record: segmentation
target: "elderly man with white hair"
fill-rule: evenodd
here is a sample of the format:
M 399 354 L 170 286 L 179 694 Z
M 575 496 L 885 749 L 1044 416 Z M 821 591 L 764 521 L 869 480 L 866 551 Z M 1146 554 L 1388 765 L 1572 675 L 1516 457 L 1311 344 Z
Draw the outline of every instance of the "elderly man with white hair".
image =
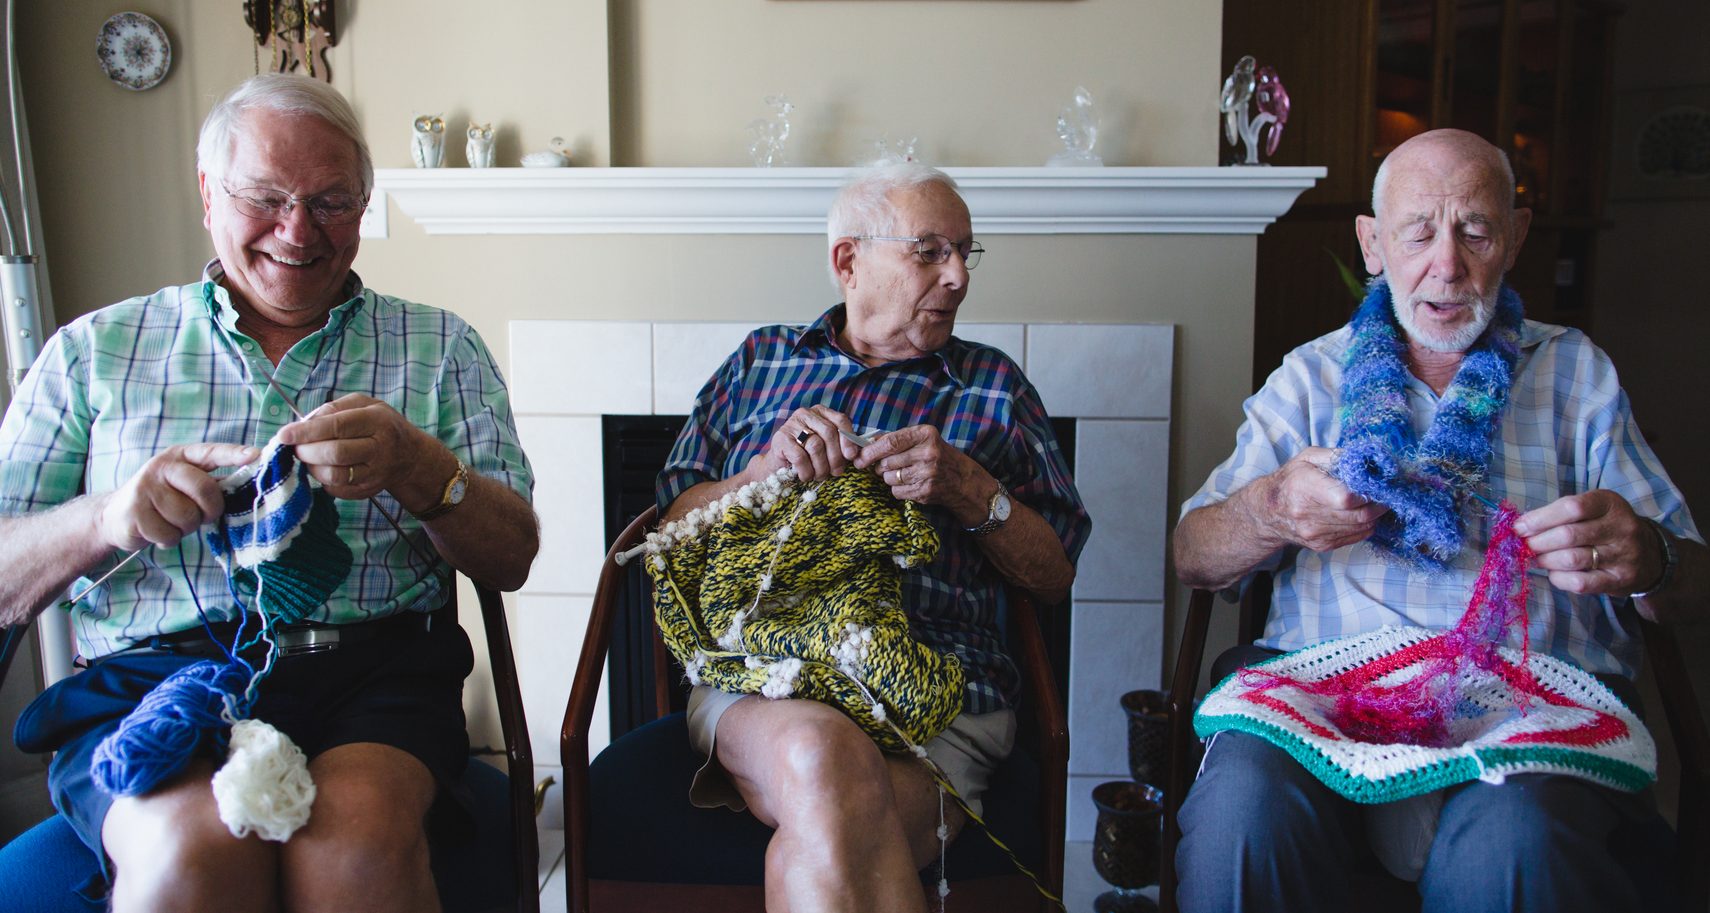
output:
M 829 266 L 844 301 L 805 326 L 768 326 L 755 331 L 706 383 L 659 479 L 658 499 L 667 522 L 788 466 L 806 483 L 857 468 L 877 471 L 895 496 L 923 504 L 942 544 L 935 561 L 903 572 L 903 598 L 913 632 L 927 647 L 955 654 L 967 675 L 962 714 L 925 749 L 975 809 L 990 773 L 1013 747 L 1018 674 L 1004 651 L 998 621 L 1006 583 L 1023 587 L 1048 605 L 1067 596 L 1090 525 L 1037 392 L 1004 353 L 951 335 L 982 246 L 973 238 L 969 212 L 948 175 L 914 163 L 897 163 L 859 172 L 840 192 L 829 215 Z M 849 717 L 822 703 L 729 694 L 698 685 L 691 695 L 687 722 L 695 747 L 709 758 L 690 790 L 695 804 L 747 809 L 776 831 L 766 854 L 766 896 L 769 910 L 923 911 L 925 902 L 916 871 L 938 855 L 939 796 L 926 769 L 911 757 L 885 754 Z M 845 435 L 876 431 L 876 439 L 862 447 Z M 953 806 L 949 829 L 959 831 L 962 821 Z
M 1184 506 L 1173 544 L 1178 577 L 1190 586 L 1215 589 L 1241 585 L 1254 571 L 1275 571 L 1275 593 L 1263 636 L 1249 651 L 1219 661 L 1223 671 L 1268 655 L 1391 625 L 1452 629 L 1472 594 L 1491 520 L 1482 503 L 1506 499 L 1525 511 L 1514 524 L 1540 571 L 1528 604 L 1530 648 L 1573 662 L 1630 699 L 1640 657 L 1639 617 L 1666 623 L 1700 617 L 1707 600 L 1706 551 L 1682 499 L 1640 434 L 1609 359 L 1577 330 L 1524 320 L 1519 298 L 1503 282 L 1526 236 L 1531 212 L 1515 208 L 1513 175 L 1501 151 L 1471 133 L 1441 129 L 1410 139 L 1387 156 L 1374 183 L 1372 215 L 1357 218 L 1358 237 L 1374 284 L 1348 326 L 1294 350 L 1246 406 L 1234 453 Z M 1248 732 L 1222 731 L 1209 742 L 1202 772 L 1183 803 L 1177 866 L 1183 910 L 1336 910 L 1347 906 L 1347 869 L 1370 837 L 1391 869 L 1416 878 L 1426 911 L 1644 909 L 1667 879 L 1646 879 L 1634 848 L 1664 829 L 1647 793 L 1623 793 L 1574 777 L 1529 773 L 1495 784 L 1475 780 L 1442 790 L 1433 828 L 1398 826 L 1380 804 L 1369 836 L 1355 805 L 1333 792 L 1282 749 Z M 1338 476 L 1339 449 L 1378 454 L 1424 490 L 1450 493 L 1435 507 L 1401 497 L 1367 500 Z M 1460 547 L 1435 567 L 1422 567 L 1418 548 L 1427 527 Z M 1381 434 L 1364 418 L 1394 415 Z
M 47 343 L 0 425 L 0 624 L 21 624 L 67 593 L 86 669 L 47 690 L 20 718 L 16 737 L 26 751 L 57 751 L 48 779 L 55 803 L 110 875 L 112 909 L 161 911 L 438 910 L 429 862 L 429 837 L 470 828 L 451 791 L 468 759 L 461 683 L 473 665 L 470 644 L 447 607 L 454 568 L 498 589 L 521 586 L 538 545 L 529 467 L 518 443 L 503 381 L 488 348 L 465 322 L 448 312 L 378 294 L 351 271 L 374 170 L 354 112 L 338 91 L 309 77 L 265 74 L 245 81 L 212 108 L 198 142 L 198 182 L 215 254 L 199 280 L 103 308 L 69 323 Z M 307 821 L 282 842 L 228 830 L 210 785 L 217 759 L 209 737 L 179 771 L 150 788 L 111 795 L 90 773 L 97 746 L 158 682 L 200 660 L 228 662 L 228 648 L 263 672 L 250 713 L 287 734 L 306 755 L 316 790 Z M 254 462 L 271 441 L 289 446 L 317 484 L 315 514 L 331 503 L 344 561 L 326 541 L 291 574 L 238 585 L 198 532 L 229 509 L 216 471 Z M 336 577 L 330 597 L 259 635 L 261 621 L 246 606 L 311 576 Z

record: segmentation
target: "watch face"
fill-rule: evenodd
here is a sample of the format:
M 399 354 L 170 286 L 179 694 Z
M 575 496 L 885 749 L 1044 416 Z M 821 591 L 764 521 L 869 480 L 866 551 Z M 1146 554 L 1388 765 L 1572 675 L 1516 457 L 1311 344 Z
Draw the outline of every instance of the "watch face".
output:
M 463 500 L 466 493 L 467 485 L 466 479 L 460 477 L 453 482 L 448 492 L 447 499 L 450 504 L 459 504 Z
M 1011 510 L 1011 502 L 1009 496 L 1005 493 L 1000 491 L 994 498 L 991 508 L 991 515 L 1000 522 L 1008 521 Z

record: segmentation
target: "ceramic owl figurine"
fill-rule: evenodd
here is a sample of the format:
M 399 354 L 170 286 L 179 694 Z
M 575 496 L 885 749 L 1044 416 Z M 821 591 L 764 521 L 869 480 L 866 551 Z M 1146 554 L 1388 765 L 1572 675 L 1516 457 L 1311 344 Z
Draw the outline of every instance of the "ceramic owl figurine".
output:
M 467 132 L 466 154 L 468 165 L 473 168 L 488 168 L 494 165 L 494 133 L 491 124 L 478 124 L 471 122 Z
M 418 115 L 413 122 L 411 141 L 412 159 L 417 168 L 440 168 L 443 161 L 445 123 L 441 115 Z

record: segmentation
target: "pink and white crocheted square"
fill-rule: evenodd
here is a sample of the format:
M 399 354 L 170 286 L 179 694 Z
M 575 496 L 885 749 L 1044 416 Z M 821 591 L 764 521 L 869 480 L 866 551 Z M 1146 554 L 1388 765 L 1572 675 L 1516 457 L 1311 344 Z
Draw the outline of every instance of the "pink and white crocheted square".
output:
M 1286 751 L 1334 791 L 1361 804 L 1396 801 L 1475 779 L 1497 784 L 1518 773 L 1552 773 L 1576 776 L 1625 791 L 1638 791 L 1656 780 L 1655 743 L 1639 718 L 1597 679 L 1569 663 L 1545 655 L 1498 647 L 1488 664 L 1465 664 L 1451 681 L 1427 684 L 1448 697 L 1438 736 L 1426 745 L 1381 740 L 1382 727 L 1371 729 L 1338 708 L 1338 696 L 1372 689 L 1419 692 L 1417 677 L 1440 671 L 1448 646 L 1445 632 L 1413 627 L 1387 627 L 1378 631 L 1332 640 L 1255 665 L 1251 674 L 1235 673 L 1204 698 L 1193 723 L 1201 739 L 1223 730 L 1238 730 L 1262 737 Z

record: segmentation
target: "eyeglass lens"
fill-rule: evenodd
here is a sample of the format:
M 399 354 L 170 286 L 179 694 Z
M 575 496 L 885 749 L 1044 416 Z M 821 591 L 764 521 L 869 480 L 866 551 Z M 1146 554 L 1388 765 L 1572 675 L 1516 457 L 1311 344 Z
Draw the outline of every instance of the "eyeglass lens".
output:
M 972 270 L 978 263 L 984 248 L 977 242 L 969 240 L 958 245 L 945 236 L 933 234 L 922 237 L 916 251 L 925 263 L 935 265 L 948 262 L 953 250 L 961 256 L 967 269 Z
M 251 188 L 239 191 L 228 191 L 235 204 L 247 215 L 260 220 L 277 220 L 285 217 L 297 204 L 306 206 L 312 220 L 322 225 L 337 225 L 348 224 L 360 218 L 366 204 L 359 196 L 341 193 L 327 193 L 308 198 L 296 198 L 279 191 L 262 188 Z

